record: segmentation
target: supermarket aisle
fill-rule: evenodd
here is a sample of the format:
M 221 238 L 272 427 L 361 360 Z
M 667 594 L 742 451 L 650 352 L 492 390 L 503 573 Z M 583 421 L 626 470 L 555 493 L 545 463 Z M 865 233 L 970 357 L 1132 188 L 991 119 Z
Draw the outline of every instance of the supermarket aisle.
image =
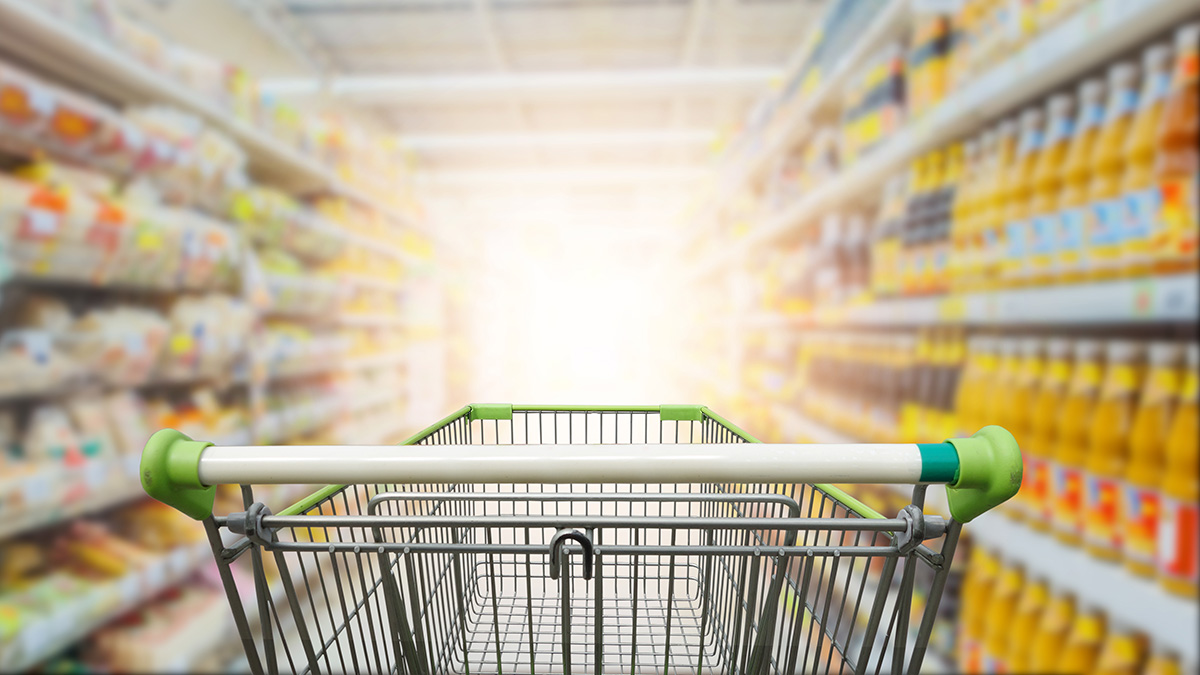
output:
M 1197 314 L 1197 61 L 1200 50 L 1200 13 L 1186 2 L 1141 2 L 1033 2 L 1011 12 L 1003 2 L 963 2 L 950 14 L 923 12 L 921 3 L 833 3 L 821 33 L 764 116 L 744 131 L 728 162 L 728 181 L 703 204 L 718 215 L 690 239 L 681 278 L 709 289 L 716 298 L 693 316 L 714 326 L 676 360 L 679 374 L 771 440 L 930 442 L 998 423 L 1014 433 L 1026 454 L 1022 490 L 1012 503 L 963 527 L 968 541 L 956 554 L 956 580 L 939 610 L 944 622 L 934 634 L 927 666 L 951 672 L 1194 672 L 1197 667 L 1197 501 Z M 896 512 L 908 498 L 884 487 L 853 492 L 885 514 Z M 723 364 L 716 372 L 688 366 L 706 359 Z
M 0 672 L 222 672 L 246 668 L 204 530 L 143 494 L 139 453 L 150 432 L 165 426 L 220 444 L 394 444 L 472 400 L 554 404 L 707 403 L 764 441 L 875 442 L 938 441 L 996 423 L 1013 431 L 1026 455 L 1018 498 L 965 526 L 922 669 L 927 672 L 1195 673 L 1200 666 L 1197 404 L 1200 365 L 1198 224 L 1200 11 L 1193 0 L 886 0 L 626 2 L 347 0 L 0 0 L 0 444 Z M 345 601 L 308 593 L 311 578 L 351 569 L 344 562 L 294 576 L 321 629 L 336 632 Z M 300 635 L 280 568 L 266 555 L 264 572 L 280 638 Z M 854 485 L 852 495 L 889 517 L 909 503 L 910 489 Z M 312 492 L 312 486 L 255 486 L 254 497 L 277 511 Z M 365 580 L 339 580 L 379 616 L 387 611 Z M 233 569 L 237 589 L 256 614 L 247 555 Z M 846 580 L 876 592 L 881 559 Z M 244 494 L 219 489 L 216 513 L 241 511 Z M 945 492 L 931 488 L 926 511 L 946 512 Z M 910 606 L 915 626 L 929 599 L 919 591 Z M 361 509 L 349 500 L 329 506 L 340 516 Z M 865 613 L 835 631 L 865 628 Z M 334 650 L 354 649 L 349 629 Z M 886 613 L 902 605 L 893 587 Z

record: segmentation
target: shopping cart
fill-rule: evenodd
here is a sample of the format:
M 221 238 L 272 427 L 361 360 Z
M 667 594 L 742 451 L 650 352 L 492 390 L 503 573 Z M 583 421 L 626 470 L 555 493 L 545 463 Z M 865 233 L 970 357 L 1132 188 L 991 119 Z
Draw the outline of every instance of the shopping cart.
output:
M 147 493 L 204 523 L 252 672 L 459 673 L 682 673 L 919 672 L 962 524 L 1014 495 L 1021 481 L 1021 458 L 1011 434 L 991 426 L 971 437 L 934 444 L 762 445 L 703 406 L 579 407 L 476 405 L 463 408 L 399 446 L 215 447 L 167 429 L 150 438 L 142 458 L 142 481 Z M 912 503 L 893 518 L 884 517 L 828 483 L 912 483 Z M 276 514 L 254 498 L 251 485 L 334 483 Z M 214 485 L 240 484 L 244 511 L 214 517 Z M 922 513 L 927 484 L 946 484 L 951 520 Z M 254 603 L 245 607 L 232 567 L 249 551 Z

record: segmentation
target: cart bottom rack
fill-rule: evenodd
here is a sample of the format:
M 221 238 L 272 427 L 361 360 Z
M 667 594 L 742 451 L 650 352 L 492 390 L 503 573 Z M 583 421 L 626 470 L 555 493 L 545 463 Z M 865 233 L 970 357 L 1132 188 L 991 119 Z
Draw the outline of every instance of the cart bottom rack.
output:
M 993 427 L 973 438 L 922 446 L 764 446 L 702 406 L 575 409 L 471 405 L 409 440 L 410 447 L 216 448 L 165 430 L 149 443 L 142 464 L 147 491 L 206 523 L 252 672 L 487 673 L 703 673 L 916 672 L 920 666 L 962 522 L 1011 495 L 1020 480 L 1020 456 L 1010 435 Z M 824 481 L 914 483 L 913 504 L 887 519 Z M 251 483 L 313 482 L 318 475 L 341 481 L 276 514 L 254 500 Z M 241 483 L 244 511 L 213 517 L 211 484 Z M 947 483 L 953 520 L 923 514 L 921 507 L 926 483 Z M 231 567 L 248 559 L 253 583 L 249 616 Z

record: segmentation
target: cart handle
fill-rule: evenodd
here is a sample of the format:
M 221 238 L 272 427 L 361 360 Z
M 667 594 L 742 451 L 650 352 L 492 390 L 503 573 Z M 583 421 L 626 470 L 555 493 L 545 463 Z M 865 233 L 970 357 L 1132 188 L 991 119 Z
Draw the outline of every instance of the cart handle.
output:
M 701 444 L 545 445 L 327 446 L 220 446 L 193 440 L 173 428 L 157 431 L 146 444 L 141 460 L 141 480 L 146 493 L 199 521 L 211 517 L 216 484 L 597 483 L 935 483 L 946 484 L 951 516 L 964 523 L 1011 498 L 1021 485 L 1022 463 L 1019 447 L 1010 432 L 992 425 L 969 437 L 932 444 Z

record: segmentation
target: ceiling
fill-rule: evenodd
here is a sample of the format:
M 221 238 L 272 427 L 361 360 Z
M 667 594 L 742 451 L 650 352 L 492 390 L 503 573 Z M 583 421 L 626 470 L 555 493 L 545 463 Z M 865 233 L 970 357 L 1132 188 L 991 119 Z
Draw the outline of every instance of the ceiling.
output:
M 602 219 L 662 220 L 679 211 L 709 177 L 720 138 L 734 131 L 755 101 L 777 83 L 802 39 L 820 17 L 824 0 L 118 0 L 132 13 L 184 44 L 240 64 L 260 77 L 264 92 L 299 103 L 350 109 L 380 129 L 396 133 L 418 158 L 426 200 L 452 217 L 478 219 L 479 213 L 570 212 L 579 204 Z

